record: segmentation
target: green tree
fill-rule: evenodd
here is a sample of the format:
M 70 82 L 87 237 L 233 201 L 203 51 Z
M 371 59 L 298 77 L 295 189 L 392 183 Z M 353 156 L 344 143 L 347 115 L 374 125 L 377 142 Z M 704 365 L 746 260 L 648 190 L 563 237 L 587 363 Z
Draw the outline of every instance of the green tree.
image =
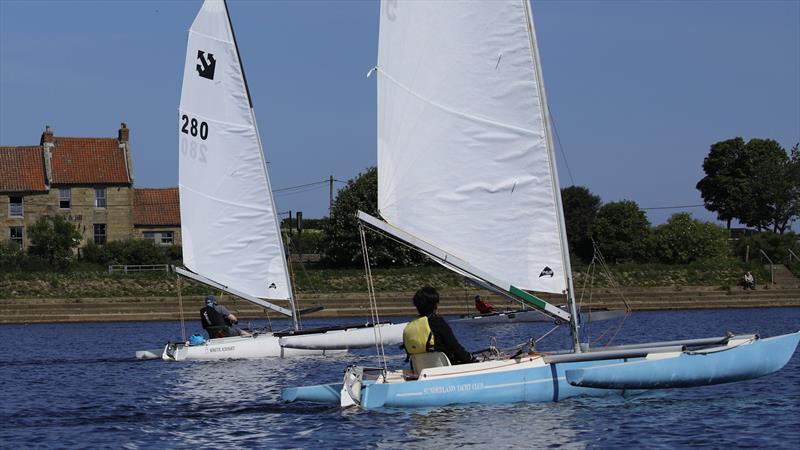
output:
M 581 258 L 588 261 L 593 256 L 592 229 L 601 204 L 600 197 L 592 194 L 588 188 L 580 186 L 571 186 L 561 190 L 566 230 L 571 252 Z
M 51 217 L 47 216 L 42 216 L 29 228 L 28 233 L 31 243 L 29 250 L 30 254 L 39 256 L 47 260 L 53 267 L 62 268 L 67 267 L 74 258 L 73 249 L 79 245 L 81 236 L 76 227 L 62 216 L 56 215 Z
M 697 183 L 696 188 L 700 191 L 706 208 L 712 212 L 716 212 L 719 220 L 726 221 L 729 229 L 733 219 L 741 217 L 743 211 L 746 207 L 743 203 L 747 192 L 751 191 L 749 161 L 746 155 L 745 141 L 740 137 L 718 142 L 712 145 L 708 156 L 704 159 L 703 168 L 706 176 Z
M 776 141 L 768 139 L 753 139 L 747 143 L 749 157 L 753 159 L 752 167 L 751 190 L 748 194 L 747 209 L 743 211 L 740 220 L 747 225 L 762 230 L 772 229 L 776 233 L 784 233 L 790 225 L 792 220 L 800 214 L 800 153 L 796 144 L 789 155 Z
M 658 226 L 651 232 L 650 240 L 652 255 L 660 262 L 674 264 L 683 264 L 725 256 L 728 252 L 727 237 L 728 233 L 723 229 L 712 223 L 699 221 L 691 217 L 690 213 L 678 213 L 671 216 L 666 223 Z
M 613 202 L 603 205 L 599 210 L 593 228 L 593 234 L 599 248 L 606 259 L 613 262 L 617 262 L 646 259 L 648 245 L 647 241 L 650 224 L 645 214 L 634 201 L 625 200 L 618 202 Z
M 696 186 L 700 191 L 707 209 L 717 212 L 719 220 L 726 220 L 730 229 L 731 219 L 737 219 L 744 224 L 762 230 L 771 229 L 775 232 L 782 233 L 786 231 L 794 219 L 800 215 L 800 153 L 796 144 L 789 154 L 776 141 L 769 139 L 752 139 L 745 144 L 742 138 L 739 137 L 713 144 L 702 166 L 706 175 Z
M 377 169 L 373 167 L 365 172 L 348 181 L 347 185 L 338 192 L 328 221 L 324 223 L 324 237 L 321 245 L 324 252 L 323 261 L 330 265 L 346 267 L 359 266 L 363 263 L 356 211 L 360 210 L 377 217 Z M 367 232 L 367 241 L 371 263 L 378 265 L 410 265 L 422 262 L 426 259 L 418 252 L 372 232 Z

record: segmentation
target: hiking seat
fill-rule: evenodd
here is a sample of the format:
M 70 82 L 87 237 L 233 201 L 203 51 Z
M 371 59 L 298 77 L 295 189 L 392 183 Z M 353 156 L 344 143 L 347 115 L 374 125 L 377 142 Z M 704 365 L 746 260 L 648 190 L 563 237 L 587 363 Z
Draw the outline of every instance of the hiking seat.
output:
M 423 370 L 429 368 L 450 366 L 451 364 L 449 360 L 445 354 L 441 352 L 428 352 L 426 353 L 422 353 L 410 355 L 410 359 L 412 371 L 418 374 Z

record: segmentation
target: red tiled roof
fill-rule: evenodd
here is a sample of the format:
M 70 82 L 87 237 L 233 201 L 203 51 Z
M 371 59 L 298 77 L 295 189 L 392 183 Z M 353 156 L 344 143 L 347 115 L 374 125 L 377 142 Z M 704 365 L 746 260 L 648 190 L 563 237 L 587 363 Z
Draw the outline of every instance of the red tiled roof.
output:
M 175 187 L 171 188 L 154 188 L 134 189 L 134 225 L 140 225 L 179 226 L 181 222 L 180 219 L 180 206 L 178 188 Z
M 44 162 L 41 147 L 0 147 L 0 192 L 47 192 Z
M 112 138 L 90 138 L 56 137 L 52 158 L 52 184 L 131 184 L 128 174 L 125 155 L 123 150 L 119 148 L 119 140 Z

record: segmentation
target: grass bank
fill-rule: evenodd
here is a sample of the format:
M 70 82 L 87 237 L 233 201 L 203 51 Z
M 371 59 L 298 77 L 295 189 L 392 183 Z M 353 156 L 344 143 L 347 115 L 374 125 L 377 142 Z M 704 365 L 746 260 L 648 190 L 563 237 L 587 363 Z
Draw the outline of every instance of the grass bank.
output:
M 109 274 L 99 266 L 82 266 L 70 272 L 32 272 L 0 273 L 0 298 L 81 298 L 104 297 L 142 297 L 177 296 L 176 275 L 165 273 Z M 764 280 L 768 275 L 762 267 L 753 265 L 749 267 L 735 261 L 725 260 L 677 266 L 652 264 L 615 265 L 609 268 L 613 279 L 622 287 L 691 286 L 710 286 L 724 289 L 735 286 L 744 270 L 753 270 L 757 278 Z M 457 289 L 465 287 L 462 278 L 439 266 L 423 266 L 408 268 L 373 268 L 373 278 L 376 290 L 380 292 L 398 292 L 412 290 L 419 286 L 431 285 L 440 289 Z M 294 265 L 293 270 L 296 291 L 303 294 L 323 293 L 367 292 L 363 269 L 327 269 Z M 584 285 L 596 287 L 611 287 L 616 286 L 601 271 L 582 266 L 574 267 L 576 289 L 580 290 Z M 185 279 L 182 283 L 182 294 L 187 295 L 203 295 L 209 289 Z

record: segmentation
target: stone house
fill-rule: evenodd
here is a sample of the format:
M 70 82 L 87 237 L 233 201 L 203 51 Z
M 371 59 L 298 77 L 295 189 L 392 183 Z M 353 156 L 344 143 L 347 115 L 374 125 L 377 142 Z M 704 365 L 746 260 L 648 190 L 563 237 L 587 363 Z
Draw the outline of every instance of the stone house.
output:
M 154 221 L 148 218 L 159 216 L 158 206 L 142 205 L 148 212 L 141 221 L 138 215 L 130 146 L 130 131 L 123 122 L 116 138 L 56 137 L 50 127 L 46 127 L 37 146 L 0 147 L 0 228 L 3 238 L 9 239 L 26 248 L 30 245 L 26 231 L 42 215 L 60 214 L 73 223 L 82 235 L 82 245 L 89 241 L 102 245 L 108 241 L 151 236 L 134 230 L 141 226 L 153 226 L 153 232 L 168 228 L 172 230 L 172 243 L 180 244 L 179 227 L 179 212 L 176 220 L 170 210 L 179 210 L 175 204 L 160 207 L 168 210 L 169 225 L 161 219 Z M 135 220 L 142 222 L 135 227 Z
M 172 187 L 170 188 L 138 188 L 134 190 L 133 237 L 153 240 L 158 245 L 164 245 L 181 244 L 181 238 L 179 198 L 178 188 Z

